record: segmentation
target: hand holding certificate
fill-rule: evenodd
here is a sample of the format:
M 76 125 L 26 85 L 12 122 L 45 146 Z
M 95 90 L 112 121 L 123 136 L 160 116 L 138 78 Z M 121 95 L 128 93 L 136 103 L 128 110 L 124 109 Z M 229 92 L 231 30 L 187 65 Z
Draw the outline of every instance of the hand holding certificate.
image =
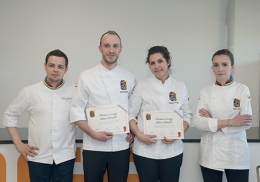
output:
M 168 138 L 169 139 L 183 139 L 184 137 L 183 121 L 182 116 L 182 112 L 183 111 L 179 110 L 178 111 L 166 112 L 162 111 L 156 112 L 144 112 L 143 114 L 144 130 L 144 134 L 148 134 L 157 135 L 156 139 L 164 139 L 164 137 Z
M 129 133 L 128 115 L 124 104 L 123 106 L 119 105 L 113 105 L 113 106 L 98 108 L 91 108 L 87 109 L 87 115 L 89 126 L 95 131 L 102 131 L 111 132 L 114 134 Z

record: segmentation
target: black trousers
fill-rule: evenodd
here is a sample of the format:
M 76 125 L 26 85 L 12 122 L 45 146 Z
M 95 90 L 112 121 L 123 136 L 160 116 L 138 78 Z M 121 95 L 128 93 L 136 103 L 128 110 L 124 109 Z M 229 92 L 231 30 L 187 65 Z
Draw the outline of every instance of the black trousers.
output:
M 49 181 L 56 182 L 71 182 L 73 178 L 73 171 L 74 167 L 75 159 L 71 159 L 71 160 L 66 161 L 59 164 L 56 164 L 54 161 L 53 164 L 47 164 L 29 161 L 28 162 L 29 172 L 30 178 L 30 182 L 51 182 Z
M 249 176 L 249 169 L 242 170 L 234 169 L 225 169 L 225 171 L 226 177 L 228 182 L 248 182 Z M 204 182 L 222 182 L 223 172 L 221 171 L 211 169 L 201 166 L 201 170 Z
M 134 161 L 139 177 L 140 182 L 158 182 L 160 179 L 160 182 L 177 182 L 179 181 L 180 169 L 182 162 L 183 154 L 170 158 L 164 159 L 152 159 L 140 156 L 134 154 Z
M 95 151 L 83 150 L 83 159 L 84 181 L 87 182 L 103 182 L 103 178 L 104 174 L 107 169 L 108 177 L 108 181 L 111 182 L 126 182 L 127 180 L 129 169 L 129 161 L 130 149 L 126 149 L 126 150 L 114 152 L 105 152 Z

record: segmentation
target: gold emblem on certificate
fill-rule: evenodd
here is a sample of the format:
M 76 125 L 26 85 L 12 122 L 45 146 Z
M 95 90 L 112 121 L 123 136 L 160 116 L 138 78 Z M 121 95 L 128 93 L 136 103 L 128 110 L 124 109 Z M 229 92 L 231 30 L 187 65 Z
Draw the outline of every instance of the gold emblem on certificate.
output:
M 153 112 L 155 111 L 149 112 L 144 112 L 143 115 L 144 130 L 144 134 L 150 134 L 157 135 L 156 139 L 162 139 L 165 137 L 171 139 L 183 139 L 184 137 L 182 111 L 180 110 L 176 111 L 172 111 L 168 112 L 164 111 Z
M 114 134 L 129 133 L 128 113 L 127 112 L 125 105 L 113 105 L 111 106 L 99 108 L 88 108 L 87 111 L 88 125 L 95 131 L 102 131 L 111 132 Z

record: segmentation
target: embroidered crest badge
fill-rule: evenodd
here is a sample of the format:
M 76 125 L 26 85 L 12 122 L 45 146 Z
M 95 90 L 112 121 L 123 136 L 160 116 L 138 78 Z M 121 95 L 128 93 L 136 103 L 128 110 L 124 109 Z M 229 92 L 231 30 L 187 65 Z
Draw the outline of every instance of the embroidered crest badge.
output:
M 240 105 L 241 99 L 235 98 L 233 102 L 233 106 L 236 108 L 240 108 Z
M 120 86 L 121 90 L 127 90 L 127 81 L 125 80 L 121 80 L 120 82 Z
M 178 101 L 177 100 L 177 93 L 175 92 L 170 92 L 169 95 L 169 100 L 170 100 L 174 102 Z

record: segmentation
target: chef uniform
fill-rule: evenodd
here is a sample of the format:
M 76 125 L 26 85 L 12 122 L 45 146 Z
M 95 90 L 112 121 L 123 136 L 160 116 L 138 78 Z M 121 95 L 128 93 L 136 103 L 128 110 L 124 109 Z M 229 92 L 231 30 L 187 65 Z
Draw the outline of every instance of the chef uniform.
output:
M 218 120 L 231 119 L 239 115 L 249 114 L 252 115 L 252 111 L 250 102 L 251 100 L 250 93 L 248 87 L 240 83 L 234 82 L 233 81 L 225 86 L 219 86 L 219 84 L 213 84 L 206 87 L 201 90 L 196 113 L 194 120 L 195 125 L 199 130 L 203 131 L 200 144 L 200 153 L 199 164 L 204 167 L 215 170 L 223 171 L 226 169 L 239 170 L 250 169 L 250 161 L 249 150 L 245 130 L 250 128 L 250 126 L 233 127 L 229 126 L 218 130 Z M 199 109 L 203 108 L 206 109 L 213 118 L 208 118 L 199 116 Z
M 134 87 L 135 83 L 134 75 L 129 71 L 125 69 L 118 65 L 114 69 L 110 70 L 106 69 L 100 62 L 100 64 L 91 69 L 85 71 L 80 74 L 77 84 L 71 107 L 71 122 L 75 122 L 81 120 L 85 120 L 88 122 L 86 118 L 86 109 L 91 108 L 96 108 L 105 107 L 117 104 L 126 106 L 126 110 L 128 107 L 128 98 L 130 93 Z M 129 165 L 129 142 L 125 141 L 127 134 L 118 134 L 114 135 L 111 139 L 104 142 L 91 138 L 88 134 L 84 133 L 83 136 L 83 150 L 84 148 L 83 157 L 84 163 L 89 162 L 91 166 L 87 170 L 92 170 L 95 172 L 100 170 L 102 175 L 106 167 L 105 165 L 97 164 L 97 161 L 90 162 L 90 160 L 98 159 L 99 154 L 103 155 L 102 153 L 106 152 L 112 157 L 113 153 L 118 152 L 118 155 L 111 164 L 122 163 L 122 166 L 114 170 L 118 170 L 118 176 L 122 171 L 128 175 Z M 119 151 L 125 152 L 120 159 Z M 84 152 L 88 152 L 88 155 L 84 156 Z M 85 170 L 87 164 L 83 166 Z M 90 157 L 91 154 L 94 157 Z M 111 167 L 111 169 L 115 167 Z
M 188 91 L 184 83 L 177 80 L 171 77 L 166 80 L 164 84 L 154 76 L 152 76 L 142 81 L 138 82 L 130 98 L 129 115 L 129 120 L 136 120 L 137 116 L 137 127 L 142 134 L 144 132 L 143 123 L 143 111 L 165 111 L 182 110 L 183 114 L 183 121 L 186 121 L 190 126 L 191 122 L 192 114 L 190 104 Z M 181 167 L 183 148 L 183 142 L 179 139 L 171 144 L 164 144 L 161 140 L 157 140 L 157 143 L 155 144 L 146 145 L 135 137 L 135 140 L 133 146 L 133 151 L 135 158 L 139 157 L 152 159 L 157 160 L 172 159 L 177 156 L 181 156 L 177 169 L 179 171 L 180 165 Z M 145 176 L 146 180 L 150 175 L 152 175 L 158 172 L 154 171 Z M 136 162 L 137 171 L 139 167 L 141 171 L 141 165 L 140 168 Z M 148 163 L 145 168 L 149 168 Z
M 55 163 L 57 165 L 70 160 L 72 161 L 72 174 L 74 165 L 75 151 L 75 125 L 70 123 L 69 111 L 70 109 L 70 104 L 74 88 L 74 85 L 63 81 L 60 82 L 57 88 L 53 90 L 47 80 L 46 78 L 45 80 L 24 88 L 20 92 L 18 96 L 9 106 L 4 113 L 3 118 L 3 125 L 7 127 L 17 127 L 18 118 L 25 111 L 29 114 L 28 139 L 28 146 L 35 146 L 40 149 L 36 152 L 39 154 L 34 157 L 27 155 L 28 160 L 32 162 L 38 163 L 51 164 Z

